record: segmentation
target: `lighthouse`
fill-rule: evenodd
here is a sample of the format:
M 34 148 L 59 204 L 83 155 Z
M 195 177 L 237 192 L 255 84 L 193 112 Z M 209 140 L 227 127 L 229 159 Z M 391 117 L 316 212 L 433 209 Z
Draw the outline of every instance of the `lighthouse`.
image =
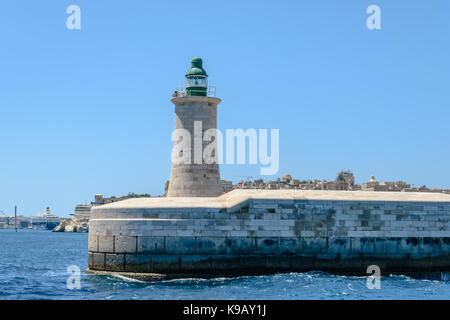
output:
M 411 273 L 418 274 L 450 272 L 450 223 L 450 195 L 434 193 L 316 190 L 249 190 L 236 189 L 222 195 L 218 162 L 222 138 L 217 130 L 217 107 L 220 102 L 208 85 L 208 77 L 200 58 L 193 58 L 191 67 L 185 75 L 186 83 L 174 93 L 172 101 L 175 106 L 175 129 L 172 135 L 173 144 L 171 175 L 166 197 L 136 198 L 91 207 L 89 223 L 89 268 L 87 272 L 101 275 L 114 274 L 149 281 L 187 277 L 233 276 L 283 272 L 302 272 L 317 270 L 338 274 L 359 275 L 367 274 L 367 266 L 382 265 L 384 273 Z M 419 224 L 403 219 L 415 216 L 425 223 Z M 380 232 L 380 221 L 398 221 L 395 226 L 386 223 Z M 435 229 L 437 220 L 442 221 L 440 230 L 428 231 L 423 229 Z M 426 221 L 432 210 L 435 221 Z M 289 182 L 293 177 L 286 175 L 282 179 Z
M 174 145 L 172 155 L 172 165 L 170 179 L 167 193 L 167 197 L 215 197 L 222 194 L 220 183 L 220 175 L 218 163 L 217 138 L 217 105 L 222 101 L 209 93 L 208 76 L 203 67 L 203 60 L 199 57 L 194 57 L 191 62 L 191 67 L 185 75 L 185 89 L 178 89 L 171 100 L 175 107 L 175 130 L 173 136 Z

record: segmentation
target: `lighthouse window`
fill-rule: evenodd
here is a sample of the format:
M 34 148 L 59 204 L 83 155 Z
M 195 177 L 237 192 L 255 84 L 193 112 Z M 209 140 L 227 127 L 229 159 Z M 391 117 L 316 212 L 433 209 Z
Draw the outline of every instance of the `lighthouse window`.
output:
M 186 78 L 187 86 L 197 86 L 206 87 L 207 85 L 207 79 L 205 78 Z

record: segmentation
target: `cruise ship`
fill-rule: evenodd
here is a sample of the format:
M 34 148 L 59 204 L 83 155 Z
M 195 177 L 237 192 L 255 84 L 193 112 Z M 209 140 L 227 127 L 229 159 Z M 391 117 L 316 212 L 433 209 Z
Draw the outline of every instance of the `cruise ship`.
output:
M 50 209 L 51 208 L 47 207 L 44 213 L 39 213 L 35 215 L 31 218 L 31 224 L 33 229 L 40 230 L 53 230 L 60 223 L 61 219 L 61 218 L 55 215 L 51 214 Z

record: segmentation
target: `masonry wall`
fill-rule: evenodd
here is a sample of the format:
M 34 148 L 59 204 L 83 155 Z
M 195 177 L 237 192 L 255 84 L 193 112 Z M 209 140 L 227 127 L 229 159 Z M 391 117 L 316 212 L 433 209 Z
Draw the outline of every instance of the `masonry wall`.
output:
M 204 162 L 203 155 L 205 150 L 209 145 L 217 151 L 217 140 L 208 141 L 202 141 L 206 131 L 217 128 L 217 105 L 221 100 L 217 98 L 196 96 L 197 97 L 190 96 L 171 99 L 175 106 L 175 130 L 186 130 L 190 135 L 189 149 L 191 162 L 186 164 L 173 162 L 168 190 L 168 196 L 173 197 L 215 197 L 223 193 L 220 184 L 220 175 L 217 154 L 215 154 L 215 163 L 211 164 Z M 195 123 L 201 124 L 201 132 L 195 133 Z M 176 140 L 174 144 L 184 144 L 187 142 Z M 196 153 L 201 156 L 199 160 L 194 157 Z
M 384 272 L 433 272 L 450 271 L 450 203 L 299 200 L 246 200 L 233 208 L 144 208 L 140 209 L 96 208 L 90 223 L 89 246 L 89 268 L 95 270 L 182 274 L 237 274 L 316 270 L 352 274 L 365 274 L 367 266 L 377 263 Z

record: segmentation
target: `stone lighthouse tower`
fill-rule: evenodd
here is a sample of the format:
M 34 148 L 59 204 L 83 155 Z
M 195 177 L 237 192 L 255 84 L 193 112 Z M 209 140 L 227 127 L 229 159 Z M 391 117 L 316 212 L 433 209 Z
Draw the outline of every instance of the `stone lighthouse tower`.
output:
M 217 127 L 217 105 L 222 101 L 216 97 L 208 96 L 208 76 L 203 67 L 201 58 L 195 56 L 191 63 L 191 67 L 186 74 L 186 90 L 179 90 L 175 92 L 174 97 L 171 101 L 175 104 L 175 130 L 173 135 L 174 145 L 170 180 L 167 193 L 167 197 L 215 197 L 222 194 L 220 183 L 220 175 L 218 163 L 216 131 Z

